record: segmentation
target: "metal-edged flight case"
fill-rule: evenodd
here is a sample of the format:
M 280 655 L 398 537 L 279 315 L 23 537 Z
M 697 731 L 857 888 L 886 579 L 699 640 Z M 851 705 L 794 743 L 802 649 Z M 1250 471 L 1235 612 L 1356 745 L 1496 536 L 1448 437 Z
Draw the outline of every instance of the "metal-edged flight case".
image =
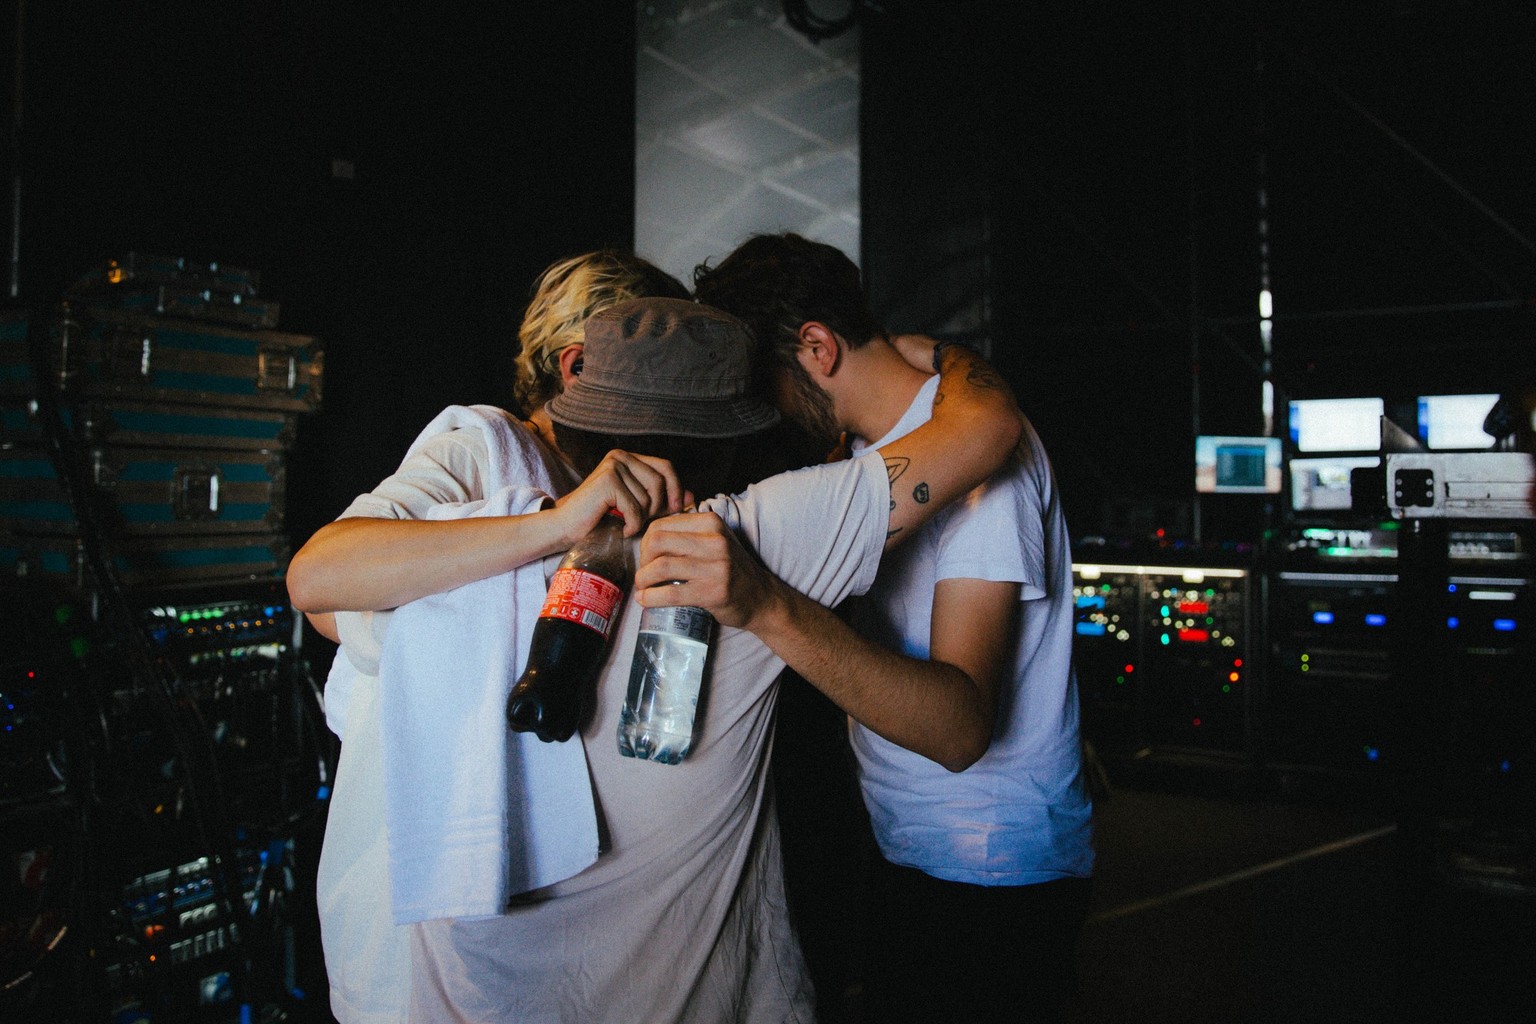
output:
M 120 307 L 125 287 L 202 287 L 248 301 L 255 295 L 255 272 L 215 266 L 188 268 L 183 261 L 131 255 L 86 274 L 42 319 L 17 310 L 0 314 L 0 570 L 17 575 L 41 573 L 73 587 L 89 586 L 91 544 L 107 548 L 95 565 L 119 574 L 118 582 L 133 589 L 281 578 L 291 549 L 285 523 L 286 459 L 300 416 L 320 408 L 324 353 L 315 337 L 186 317 L 149 316 Z
M 38 1006 L 98 1005 L 115 1013 L 217 1024 L 234 989 L 263 1011 L 286 1005 L 294 990 L 280 983 L 297 941 L 287 904 L 293 860 L 326 806 L 335 751 L 325 732 L 317 686 L 299 649 L 301 617 L 287 603 L 286 461 L 301 417 L 320 408 L 323 359 L 316 338 L 273 330 L 277 305 L 255 300 L 255 274 L 132 255 L 91 273 L 49 310 L 0 309 L 0 572 L 10 594 L 64 633 L 55 666 L 44 658 L 43 631 L 29 620 L 19 655 L 32 687 L 5 687 L 10 711 L 0 765 L 28 768 L 0 791 L 1 852 L 24 864 L 52 853 L 79 865 L 90 886 L 64 876 L 76 901 L 17 922 L 42 936 L 75 934 L 16 991 Z M 48 818 L 36 837 L 20 833 L 34 804 Z M 207 293 L 205 307 L 167 304 L 165 296 Z
M 68 292 L 69 299 L 100 308 L 135 312 L 146 315 L 183 318 L 222 323 L 244 328 L 263 329 L 276 327 L 280 314 L 280 304 L 257 296 L 258 272 L 218 263 L 198 264 L 179 258 L 130 253 L 121 259 L 110 260 L 78 277 Z

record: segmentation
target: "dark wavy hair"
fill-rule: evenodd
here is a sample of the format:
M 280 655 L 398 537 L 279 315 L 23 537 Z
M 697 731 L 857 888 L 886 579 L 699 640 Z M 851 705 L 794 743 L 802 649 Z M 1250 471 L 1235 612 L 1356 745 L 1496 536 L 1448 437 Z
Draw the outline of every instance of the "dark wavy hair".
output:
M 696 299 L 730 313 L 747 323 L 758 339 L 760 358 L 771 359 L 776 365 L 793 365 L 800 325 L 815 320 L 825 324 L 843 338 L 850 348 L 857 348 L 885 333 L 868 308 L 858 267 L 840 249 L 790 233 L 753 235 L 714 267 L 702 262 L 693 272 Z

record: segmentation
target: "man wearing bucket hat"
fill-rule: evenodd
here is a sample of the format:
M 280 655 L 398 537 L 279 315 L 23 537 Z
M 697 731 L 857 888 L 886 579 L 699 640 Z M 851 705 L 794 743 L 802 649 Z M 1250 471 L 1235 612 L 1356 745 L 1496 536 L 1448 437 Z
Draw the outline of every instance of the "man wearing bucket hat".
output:
M 580 472 L 590 472 L 609 450 L 620 449 L 662 455 L 672 462 L 681 480 L 696 494 L 709 495 L 726 488 L 739 441 L 772 427 L 780 420 L 777 411 L 753 392 L 752 348 L 739 343 L 745 327 L 735 319 L 690 301 L 652 301 L 623 303 L 588 319 L 583 373 L 545 406 L 560 450 Z
M 748 632 L 723 627 L 714 649 L 710 691 L 694 750 L 682 765 L 664 766 L 620 757 L 614 737 L 640 618 L 632 596 L 580 734 L 605 843 L 594 863 L 514 900 L 498 914 L 435 916 L 410 923 L 410 963 L 395 973 L 409 977 L 409 1013 L 390 1012 L 406 995 L 400 985 L 342 1020 L 774 1021 L 810 1019 L 811 994 L 784 905 L 778 843 L 765 785 L 776 679 L 784 664 Z M 582 374 L 547 406 L 561 444 L 588 479 L 565 497 L 532 505 L 524 515 L 443 516 L 441 506 L 482 504 L 489 480 L 518 476 L 492 433 L 460 428 L 424 435 L 396 473 L 313 538 L 289 571 L 295 607 L 339 614 L 345 646 L 388 646 L 387 617 L 405 606 L 530 564 L 540 574 L 611 505 L 624 511 L 631 536 L 646 518 L 681 508 L 688 488 L 711 494 L 737 442 L 772 423 L 777 414 L 753 395 L 753 342 L 744 325 L 726 314 L 682 300 L 644 299 L 614 307 L 589 318 Z M 966 382 L 967 354 L 956 354 L 943 415 L 888 452 L 782 475 L 698 507 L 733 530 L 789 585 L 826 604 L 868 587 L 883 549 L 997 467 L 1018 436 L 1019 420 L 1010 395 Z M 350 813 L 354 831 L 396 824 L 375 805 L 371 816 Z M 359 933 L 349 953 L 364 957 L 373 937 Z M 599 453 L 616 439 L 638 454 Z M 357 906 L 335 906 L 335 915 L 364 913 Z M 332 863 L 329 875 L 344 875 L 349 865 Z M 337 798 L 348 766 L 338 770 Z

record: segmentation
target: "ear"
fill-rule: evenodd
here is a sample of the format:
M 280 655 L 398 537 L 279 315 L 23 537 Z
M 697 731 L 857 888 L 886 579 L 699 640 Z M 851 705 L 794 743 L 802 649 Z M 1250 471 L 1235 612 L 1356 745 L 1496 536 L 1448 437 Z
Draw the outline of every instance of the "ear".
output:
M 834 331 L 821 322 L 807 320 L 798 331 L 800 346 L 796 354 L 801 364 L 814 379 L 832 376 L 839 367 L 841 359 L 840 340 Z
M 558 357 L 562 388 L 568 387 L 579 376 L 584 349 L 584 343 L 575 343 L 561 350 Z

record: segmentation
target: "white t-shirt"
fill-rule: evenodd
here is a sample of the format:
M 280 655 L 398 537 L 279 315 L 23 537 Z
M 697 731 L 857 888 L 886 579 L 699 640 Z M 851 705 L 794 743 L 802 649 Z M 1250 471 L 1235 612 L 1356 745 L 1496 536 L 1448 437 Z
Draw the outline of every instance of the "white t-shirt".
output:
M 342 741 L 317 874 L 317 905 L 333 1015 L 343 1024 L 398 1024 L 405 1021 L 409 988 L 409 928 L 394 925 L 391 912 L 389 846 L 384 824 L 386 816 L 385 768 L 378 677 L 381 645 L 394 612 L 340 613 L 335 618 L 342 642 L 323 694 L 327 721 Z M 471 503 L 485 497 L 487 479 L 491 479 L 487 440 L 480 430 L 452 428 L 436 435 L 371 492 L 357 497 L 341 517 L 424 519 L 435 506 Z M 544 464 L 539 475 L 567 485 L 576 482 L 567 466 L 535 440 L 521 449 Z M 508 416 L 508 429 L 526 433 L 526 427 Z
M 936 516 L 915 537 L 888 554 L 856 620 L 876 640 L 916 658 L 928 658 L 934 589 L 938 580 L 960 578 L 1020 583 L 1021 625 L 1009 642 L 1011 671 L 1000 687 L 997 721 L 989 751 L 966 771 L 957 774 L 850 721 L 863 795 L 882 854 L 893 863 L 914 867 L 942 879 L 986 885 L 1017 885 L 1092 874 L 1092 808 L 1082 776 L 1078 697 L 1072 664 L 1073 602 L 1069 538 L 1048 458 L 1034 430 L 1026 424 L 1023 459 Z M 937 377 L 928 380 L 897 425 L 869 448 L 889 444 L 930 419 Z
M 342 1021 L 443 1020 L 573 1022 L 623 1021 L 762 1024 L 812 1020 L 810 986 L 785 907 L 777 825 L 768 803 L 768 761 L 780 660 L 750 633 L 723 627 L 715 641 L 694 750 L 683 764 L 671 766 L 624 758 L 617 751 L 616 730 L 641 615 L 632 596 L 620 621 L 588 726 L 582 730 L 608 849 L 591 868 L 542 892 L 548 897 L 488 919 L 435 921 L 403 927 L 388 922 L 387 875 L 376 862 L 382 818 L 369 819 L 366 798 L 328 826 L 320 900 L 328 963 L 342 967 L 343 991 L 333 968 L 333 1010 Z M 826 605 L 868 589 L 879 561 L 888 522 L 888 485 L 883 462 L 873 456 L 772 477 L 734 498 L 713 498 L 702 507 L 719 514 L 781 579 Z M 444 495 L 468 494 L 484 471 L 456 464 L 459 454 L 429 445 L 420 458 L 379 488 L 400 518 L 417 518 Z M 377 724 L 367 677 L 354 687 L 335 800 L 350 780 L 355 791 L 379 789 L 377 765 L 344 749 Z M 403 988 L 409 988 L 410 1015 L 399 1012 Z M 369 901 L 385 904 L 386 912 L 369 918 Z M 409 967 L 397 946 L 409 936 Z M 475 457 L 467 438 L 450 442 Z

